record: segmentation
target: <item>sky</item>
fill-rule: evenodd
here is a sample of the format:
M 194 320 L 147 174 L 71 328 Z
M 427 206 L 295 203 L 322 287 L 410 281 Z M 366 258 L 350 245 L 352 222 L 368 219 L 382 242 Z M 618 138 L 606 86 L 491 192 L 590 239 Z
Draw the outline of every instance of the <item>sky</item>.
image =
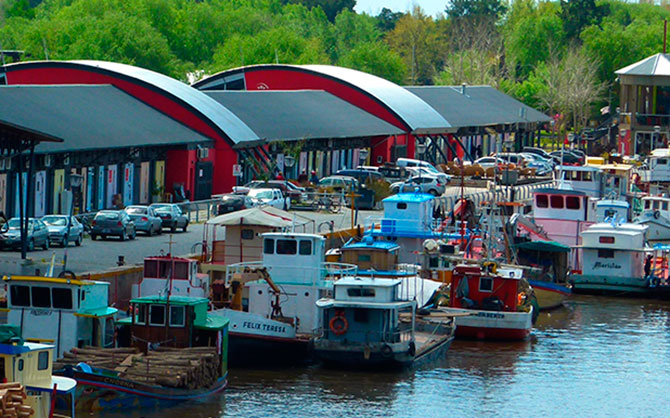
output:
M 440 13 L 443 13 L 448 0 L 356 0 L 356 5 L 353 9 L 360 13 L 364 12 L 373 16 L 377 16 L 383 7 L 396 11 L 405 12 L 410 10 L 415 3 L 421 6 L 427 15 L 434 16 Z

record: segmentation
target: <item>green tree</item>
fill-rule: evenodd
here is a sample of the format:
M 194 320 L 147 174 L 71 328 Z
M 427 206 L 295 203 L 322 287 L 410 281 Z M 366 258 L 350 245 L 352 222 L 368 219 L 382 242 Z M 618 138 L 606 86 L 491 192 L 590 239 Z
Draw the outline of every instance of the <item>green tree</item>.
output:
M 394 29 L 398 20 L 405 14 L 401 12 L 394 12 L 389 9 L 384 7 L 376 17 L 377 25 L 382 31 L 386 32 L 390 31 Z
M 603 17 L 608 14 L 609 9 L 607 4 L 596 5 L 595 0 L 561 0 L 561 15 L 563 22 L 565 34 L 569 40 L 578 39 L 581 32 L 587 26 L 600 23 Z
M 302 4 L 311 9 L 319 6 L 325 13 L 329 21 L 334 22 L 337 15 L 344 10 L 353 11 L 353 9 L 356 4 L 356 0 L 288 0 L 288 2 Z
M 501 0 L 451 0 L 445 9 L 445 12 L 448 17 L 453 19 L 464 18 L 483 18 L 496 21 L 505 13 L 507 8 Z
M 406 68 L 401 57 L 397 54 L 390 50 L 388 46 L 380 42 L 364 42 L 359 44 L 347 53 L 336 63 L 341 66 L 355 69 L 375 75 L 393 82 L 399 84 L 404 82 L 406 75 Z

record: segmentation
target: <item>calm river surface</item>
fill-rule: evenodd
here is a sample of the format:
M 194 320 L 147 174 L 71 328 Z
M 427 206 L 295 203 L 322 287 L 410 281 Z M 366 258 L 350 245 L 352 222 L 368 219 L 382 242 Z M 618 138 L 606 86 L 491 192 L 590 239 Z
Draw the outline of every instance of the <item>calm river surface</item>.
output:
M 266 370 L 231 369 L 228 388 L 221 397 L 168 410 L 125 411 L 121 414 L 105 414 L 101 417 L 291 417 L 346 417 L 547 416 L 634 416 L 670 417 L 670 303 L 653 301 L 580 296 L 572 299 L 565 308 L 541 314 L 530 340 L 523 343 L 491 343 L 456 340 L 444 359 L 413 371 L 393 373 L 376 373 L 322 369 L 318 367 Z

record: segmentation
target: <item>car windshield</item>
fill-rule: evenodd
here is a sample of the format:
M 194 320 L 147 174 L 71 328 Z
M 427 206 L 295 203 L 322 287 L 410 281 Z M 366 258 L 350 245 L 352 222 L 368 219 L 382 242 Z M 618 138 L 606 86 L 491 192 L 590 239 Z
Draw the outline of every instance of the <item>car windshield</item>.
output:
M 20 222 L 19 218 L 11 218 L 7 223 L 7 228 L 14 230 L 15 229 L 19 229 L 20 227 Z M 29 220 L 29 227 L 32 227 L 33 221 L 34 220 Z
M 250 197 L 253 197 L 261 199 L 272 199 L 273 197 L 273 192 L 270 190 L 256 189 L 250 191 L 249 194 Z
M 146 214 L 147 212 L 147 208 L 139 207 L 131 207 L 133 206 L 126 208 L 125 211 L 129 214 Z
M 119 214 L 115 212 L 99 212 L 95 217 L 95 219 L 108 220 L 115 220 L 119 218 Z
M 168 213 L 172 212 L 170 206 L 161 206 L 155 208 L 155 212 Z
M 66 226 L 67 224 L 67 218 L 59 216 L 46 216 L 42 218 L 42 221 L 46 224 L 50 226 Z

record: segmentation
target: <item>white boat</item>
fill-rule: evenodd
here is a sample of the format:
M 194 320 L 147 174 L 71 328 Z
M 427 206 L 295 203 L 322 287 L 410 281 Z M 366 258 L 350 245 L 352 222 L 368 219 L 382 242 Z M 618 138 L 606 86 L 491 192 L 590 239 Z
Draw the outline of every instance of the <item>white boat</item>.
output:
M 581 274 L 572 275 L 573 291 L 579 293 L 634 293 L 639 294 L 649 292 L 650 277 L 645 277 L 644 267 L 647 253 L 651 253 L 651 249 L 646 246 L 646 226 L 632 223 L 618 223 L 612 222 L 595 224 L 582 233 L 582 245 L 576 247 L 581 251 L 582 267 Z
M 643 205 L 643 212 L 632 221 L 635 223 L 647 226 L 647 239 L 652 240 L 670 240 L 670 197 L 654 196 L 649 196 L 642 199 Z

